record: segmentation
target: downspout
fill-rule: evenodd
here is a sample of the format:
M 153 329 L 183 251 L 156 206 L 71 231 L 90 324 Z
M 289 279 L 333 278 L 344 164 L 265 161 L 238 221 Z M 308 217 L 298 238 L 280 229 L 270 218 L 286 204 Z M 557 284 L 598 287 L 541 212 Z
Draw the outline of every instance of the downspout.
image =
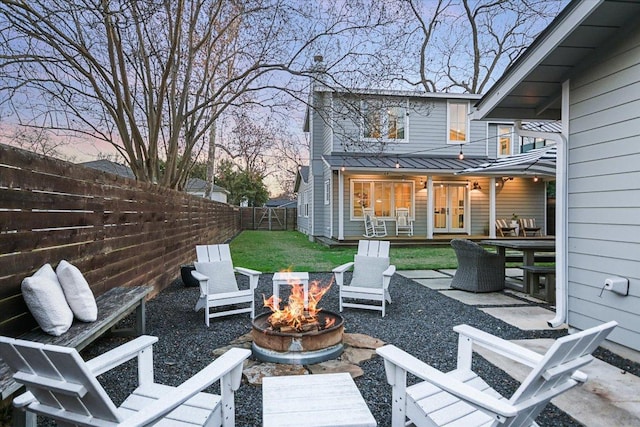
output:
M 564 81 L 562 88 L 562 106 L 561 111 L 562 133 L 558 133 L 523 130 L 520 121 L 515 122 L 516 133 L 524 137 L 541 138 L 554 141 L 557 145 L 556 174 L 556 211 L 555 215 L 556 229 L 556 316 L 546 323 L 551 327 L 557 327 L 567 322 L 568 302 L 568 208 L 568 181 L 567 177 L 568 163 L 568 139 L 569 81 Z
M 490 177 L 490 190 L 489 188 L 490 195 L 490 199 L 489 216 L 490 214 L 489 223 L 489 236 L 492 240 L 496 238 L 496 226 L 495 228 L 496 220 L 496 204 L 497 206 L 496 199 L 496 177 Z
M 344 175 L 342 171 L 338 169 L 338 240 L 344 240 Z
M 427 239 L 433 239 L 434 231 L 434 205 L 433 182 L 433 178 L 430 174 L 427 177 L 427 213 L 427 233 L 426 235 Z

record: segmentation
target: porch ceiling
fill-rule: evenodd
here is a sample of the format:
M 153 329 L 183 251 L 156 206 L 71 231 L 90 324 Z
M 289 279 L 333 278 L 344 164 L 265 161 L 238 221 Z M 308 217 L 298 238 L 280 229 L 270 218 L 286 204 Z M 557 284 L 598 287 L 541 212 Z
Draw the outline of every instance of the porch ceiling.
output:
M 329 155 L 322 155 L 323 159 L 333 170 L 337 170 L 343 167 L 351 171 L 384 172 L 398 172 L 399 170 L 420 173 L 425 173 L 453 174 L 463 169 L 477 167 L 490 160 L 485 157 L 478 158 L 466 157 L 462 160 L 448 156 L 423 156 L 413 155 L 409 156 L 381 154 L 369 154 L 333 153 Z M 396 161 L 401 167 L 396 168 Z

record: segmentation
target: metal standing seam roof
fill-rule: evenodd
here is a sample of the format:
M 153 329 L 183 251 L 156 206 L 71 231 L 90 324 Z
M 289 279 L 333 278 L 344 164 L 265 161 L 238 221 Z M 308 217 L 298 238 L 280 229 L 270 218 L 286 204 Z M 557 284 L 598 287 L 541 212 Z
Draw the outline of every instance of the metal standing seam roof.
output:
M 476 167 L 467 168 L 457 173 L 461 175 L 514 176 L 542 176 L 555 177 L 556 173 L 556 145 L 552 145 L 518 154 L 497 159 L 493 161 L 484 163 Z
M 481 164 L 486 163 L 489 159 L 485 157 L 479 158 L 467 157 L 462 160 L 453 157 L 415 156 L 368 154 L 355 154 L 334 153 L 322 156 L 323 160 L 333 169 L 338 169 L 344 167 L 351 170 L 371 171 L 373 169 L 380 171 L 389 171 L 408 170 L 416 172 L 429 172 L 454 173 L 462 169 L 476 167 Z M 400 168 L 396 168 L 396 162 L 400 164 Z

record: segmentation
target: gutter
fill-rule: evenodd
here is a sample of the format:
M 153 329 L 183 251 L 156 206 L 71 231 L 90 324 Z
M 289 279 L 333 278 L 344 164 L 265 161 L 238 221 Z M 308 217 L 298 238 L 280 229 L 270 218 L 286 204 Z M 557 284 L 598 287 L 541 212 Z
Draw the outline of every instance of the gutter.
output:
M 525 137 L 540 138 L 556 142 L 557 146 L 556 175 L 556 211 L 555 215 L 556 231 L 555 241 L 556 245 L 556 316 L 547 322 L 549 326 L 554 328 L 566 323 L 568 308 L 568 267 L 567 262 L 568 254 L 567 209 L 568 193 L 567 188 L 568 140 L 565 135 L 558 133 L 526 130 L 522 129 L 520 121 L 515 121 L 515 134 Z M 563 130 L 565 121 L 563 119 Z

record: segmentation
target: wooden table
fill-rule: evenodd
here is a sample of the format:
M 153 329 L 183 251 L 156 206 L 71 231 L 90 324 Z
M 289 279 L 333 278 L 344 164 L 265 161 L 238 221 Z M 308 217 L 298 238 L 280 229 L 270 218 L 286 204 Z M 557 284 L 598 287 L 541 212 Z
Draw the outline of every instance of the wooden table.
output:
M 263 378 L 262 390 L 263 394 L 263 427 L 376 427 L 377 423 L 348 372 L 336 374 L 327 374 L 267 377 Z
M 504 240 L 484 240 L 480 241 L 480 245 L 488 245 L 495 246 L 498 253 L 505 258 L 506 253 L 506 249 L 512 249 L 520 251 L 523 253 L 523 266 L 533 266 L 535 263 L 535 252 L 555 252 L 555 239 L 527 239 L 525 240 L 509 239 Z M 523 272 L 523 280 L 525 293 L 527 291 L 526 286 L 530 281 L 529 276 L 530 272 L 525 269 Z
M 303 286 L 304 298 L 304 307 L 308 309 L 308 286 L 309 276 L 308 272 L 290 272 L 286 271 L 284 272 L 278 272 L 274 274 L 272 279 L 273 285 L 273 299 L 274 309 L 277 309 L 276 304 L 278 304 L 279 296 L 279 287 L 282 285 L 289 285 L 300 284 Z

